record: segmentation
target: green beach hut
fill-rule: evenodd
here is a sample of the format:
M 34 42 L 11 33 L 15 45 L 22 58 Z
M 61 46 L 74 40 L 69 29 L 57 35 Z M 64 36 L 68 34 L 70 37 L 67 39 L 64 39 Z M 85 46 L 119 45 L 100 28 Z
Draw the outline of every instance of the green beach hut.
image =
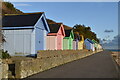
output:
M 71 49 L 69 50 L 73 49 L 73 44 L 74 34 L 72 29 L 68 29 L 70 30 L 65 30 L 65 35 L 66 35 L 63 40 L 63 48 L 64 50 L 68 50 Z
M 95 50 L 99 49 L 98 48 L 98 44 L 99 44 L 96 40 L 92 39 L 92 40 L 94 44 Z

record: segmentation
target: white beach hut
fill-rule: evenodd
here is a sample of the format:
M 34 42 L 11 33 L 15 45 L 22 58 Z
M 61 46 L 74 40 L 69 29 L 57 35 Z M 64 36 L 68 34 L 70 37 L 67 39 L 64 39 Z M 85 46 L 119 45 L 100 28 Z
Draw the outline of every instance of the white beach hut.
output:
M 49 32 L 50 32 L 49 29 L 46 19 L 45 14 L 43 12 L 40 12 L 36 13 L 27 13 L 15 15 L 5 15 L 2 20 L 3 20 L 2 23 L 4 33 L 3 31 L 3 33 L 5 37 L 6 42 L 4 42 L 3 48 L 4 46 L 4 51 L 8 51 L 9 54 L 13 56 L 19 55 L 19 56 L 36 55 L 38 50 L 46 50 L 46 37 Z

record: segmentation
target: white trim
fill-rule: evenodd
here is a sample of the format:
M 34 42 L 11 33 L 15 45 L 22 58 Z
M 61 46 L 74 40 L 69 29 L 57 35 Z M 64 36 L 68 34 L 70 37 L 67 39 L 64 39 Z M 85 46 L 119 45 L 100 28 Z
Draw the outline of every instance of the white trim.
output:
M 26 26 L 24 27 L 2 27 L 3 31 L 5 29 L 19 29 L 24 28 L 22 29 L 27 28 L 29 29 L 30 28 L 35 28 L 32 26 Z
M 43 16 L 43 14 L 42 14 L 34 26 L 35 29 L 37 26 L 37 25 Z M 42 28 L 41 27 L 41 29 L 42 29 Z
M 37 25 L 43 16 L 43 18 L 44 20 L 48 30 L 49 33 L 50 31 L 49 27 L 45 18 L 45 14 L 43 13 L 34 26 L 35 29 L 37 26 Z M 42 29 L 42 28 L 41 27 L 41 29 Z M 44 30 L 44 29 L 43 28 L 43 30 Z
M 35 54 L 35 29 L 34 29 L 31 34 L 31 54 Z

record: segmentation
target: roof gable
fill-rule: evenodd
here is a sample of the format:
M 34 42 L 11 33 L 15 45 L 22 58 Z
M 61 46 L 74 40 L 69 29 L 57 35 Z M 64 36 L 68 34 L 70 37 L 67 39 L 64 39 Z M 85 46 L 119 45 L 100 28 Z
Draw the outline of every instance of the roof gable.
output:
M 45 14 L 43 14 L 39 19 L 35 25 L 33 26 L 42 30 L 47 30 L 45 31 L 50 32 L 47 21 L 46 20 Z
M 86 40 L 93 44 L 95 43 L 91 40 L 87 38 Z
M 53 23 L 55 24 L 47 24 L 49 25 L 50 33 L 58 33 L 59 30 L 61 26 L 61 24 Z
M 59 33 L 62 34 L 64 37 L 65 35 L 65 31 L 62 23 L 60 23 L 61 25 L 59 30 L 58 31 L 58 35 Z
M 47 24 L 49 25 L 50 33 L 47 35 L 50 35 L 55 36 L 60 34 L 61 36 L 61 33 L 64 37 L 65 35 L 65 33 L 64 28 L 62 23 L 54 23 L 52 24 Z
M 64 37 L 72 37 L 70 38 L 74 39 L 74 34 L 72 29 L 68 29 L 70 30 L 65 30 L 65 34 L 66 36 Z
M 42 16 L 43 12 L 38 12 L 40 13 L 26 13 L 14 15 L 5 15 L 2 19 L 2 26 L 5 27 L 17 27 L 30 26 L 34 26 L 41 16 Z

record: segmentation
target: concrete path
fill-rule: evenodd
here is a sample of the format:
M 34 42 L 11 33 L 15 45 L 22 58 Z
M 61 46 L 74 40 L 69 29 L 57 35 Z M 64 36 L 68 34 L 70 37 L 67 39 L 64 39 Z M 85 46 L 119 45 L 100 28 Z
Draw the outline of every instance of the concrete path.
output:
M 86 58 L 75 61 L 65 64 L 61 66 L 59 66 L 55 68 L 45 71 L 41 73 L 39 73 L 35 75 L 29 77 L 26 79 L 31 78 L 118 78 L 118 76 L 119 72 L 118 67 L 114 60 L 112 58 L 109 51 L 104 51 L 97 53 L 91 56 L 87 57 Z

